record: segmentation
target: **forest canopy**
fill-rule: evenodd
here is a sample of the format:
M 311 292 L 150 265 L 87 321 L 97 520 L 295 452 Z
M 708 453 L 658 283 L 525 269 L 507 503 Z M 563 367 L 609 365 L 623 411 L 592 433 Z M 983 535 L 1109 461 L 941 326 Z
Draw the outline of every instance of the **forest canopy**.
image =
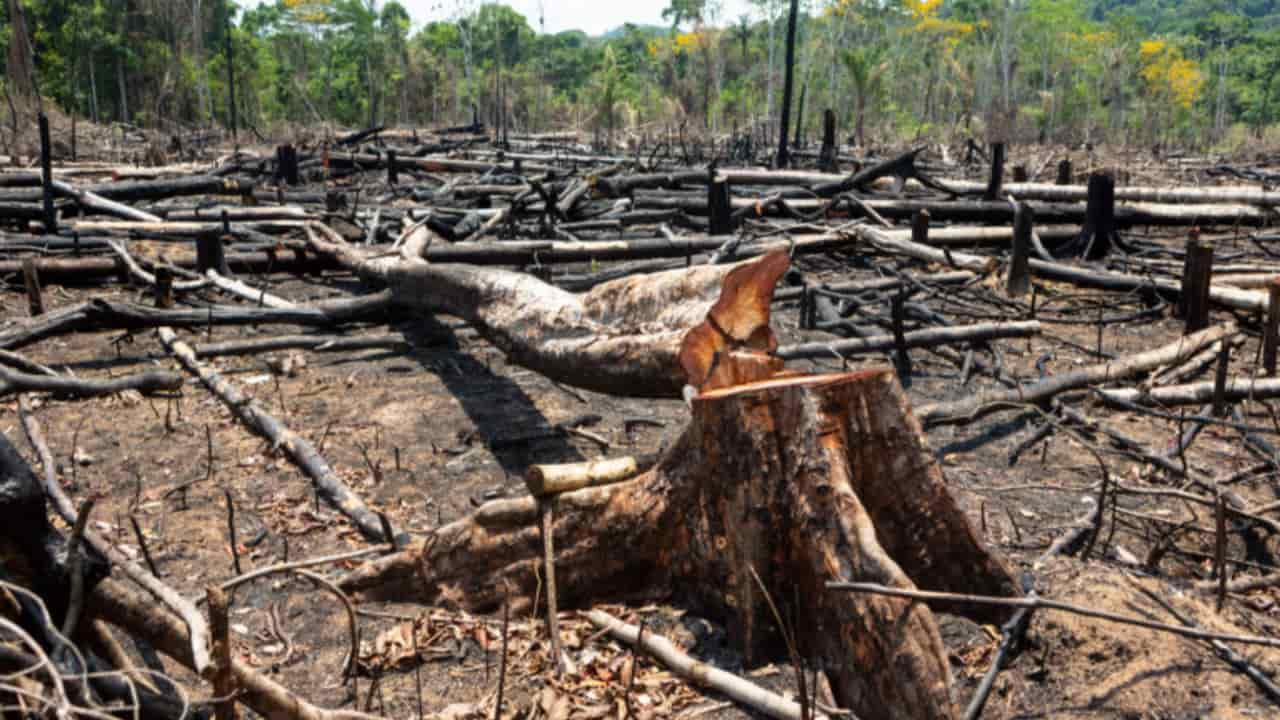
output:
M 575 31 L 545 33 L 538 18 L 526 18 L 506 5 L 457 0 L 448 19 L 416 25 L 398 0 L 269 0 L 260 4 L 225 0 L 4 0 L 0 41 L 8 91 L 13 84 L 15 7 L 24 12 L 38 93 L 90 120 L 147 126 L 227 124 L 229 116 L 228 56 L 232 57 L 240 122 L 265 131 L 284 123 L 437 125 L 497 121 L 504 107 L 508 126 L 533 131 L 579 126 L 606 135 L 635 128 L 680 126 L 719 133 L 777 124 L 781 100 L 787 1 L 753 0 L 750 13 L 729 18 L 716 0 L 670 0 L 662 28 L 625 23 L 598 38 Z M 803 0 L 799 7 L 795 83 L 804 100 L 792 114 L 812 134 L 826 108 L 834 109 L 841 129 L 860 142 L 953 133 L 1026 141 L 1238 142 L 1265 134 L 1280 114 L 1280 2 L 1261 0 Z

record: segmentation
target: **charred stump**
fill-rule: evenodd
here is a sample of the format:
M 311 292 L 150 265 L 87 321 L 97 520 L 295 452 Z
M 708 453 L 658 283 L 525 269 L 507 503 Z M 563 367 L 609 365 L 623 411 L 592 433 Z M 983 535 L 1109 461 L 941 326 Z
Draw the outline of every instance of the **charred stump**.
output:
M 1088 181 L 1086 215 L 1085 223 L 1078 241 L 1083 259 L 1096 260 L 1104 258 L 1110 251 L 1113 241 L 1118 241 L 1118 234 L 1115 227 L 1115 178 L 1108 172 L 1096 172 L 1091 174 Z
M 819 169 L 823 172 L 837 172 L 836 118 L 834 111 L 826 108 L 823 115 L 823 137 L 819 155 Z

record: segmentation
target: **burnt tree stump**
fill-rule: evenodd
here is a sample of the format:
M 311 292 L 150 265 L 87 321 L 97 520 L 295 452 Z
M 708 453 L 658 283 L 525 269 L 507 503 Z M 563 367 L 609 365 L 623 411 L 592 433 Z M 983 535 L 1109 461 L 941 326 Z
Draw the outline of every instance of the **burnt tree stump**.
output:
M 823 115 L 823 135 L 818 164 L 820 171 L 831 173 L 837 171 L 837 160 L 838 146 L 836 142 L 836 119 L 834 111 L 826 108 Z
M 1109 252 L 1113 242 L 1118 241 L 1118 234 L 1115 227 L 1115 179 L 1109 172 L 1095 172 L 1090 175 L 1087 188 L 1086 220 L 1077 244 L 1083 248 L 1082 255 L 1086 260 L 1096 260 L 1104 258 Z
M 782 371 L 767 318 L 773 287 L 789 265 L 784 251 L 730 272 L 706 322 L 688 335 L 680 360 L 700 392 L 692 395 L 690 424 L 656 466 L 631 480 L 540 498 L 552 506 L 557 585 L 562 608 L 585 607 L 597 602 L 662 599 L 724 622 L 750 663 L 781 657 L 782 641 L 760 585 L 793 618 L 801 654 L 827 673 L 837 701 L 862 717 L 954 718 L 948 657 L 930 607 L 899 598 L 828 592 L 827 581 L 854 580 L 966 593 L 1018 596 L 1017 584 L 1004 563 L 985 548 L 948 491 L 939 466 L 891 368 L 813 375 Z M 340 585 L 367 597 L 453 603 L 476 612 L 495 608 L 512 588 L 516 610 L 527 610 L 538 590 L 543 551 L 538 498 L 491 501 L 466 518 L 437 529 L 420 544 L 352 572 Z M 1006 609 L 974 606 L 937 607 L 985 622 L 1002 622 Z

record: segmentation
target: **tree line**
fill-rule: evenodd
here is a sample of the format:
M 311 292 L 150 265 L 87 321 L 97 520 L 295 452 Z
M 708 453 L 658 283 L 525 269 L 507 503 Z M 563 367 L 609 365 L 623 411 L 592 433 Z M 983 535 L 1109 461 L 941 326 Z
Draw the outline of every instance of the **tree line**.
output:
M 738 132 L 778 127 L 782 107 L 789 5 L 796 5 L 792 126 L 811 136 L 830 107 L 843 131 L 860 144 L 958 133 L 988 140 L 1069 142 L 1236 143 L 1265 135 L 1280 113 L 1280 1 L 1250 0 L 753 0 L 749 14 L 727 18 L 721 0 L 670 0 L 662 26 L 623 25 L 599 38 L 577 31 L 546 33 L 542 18 L 526 18 L 506 5 L 453 0 L 449 18 L 416 27 L 398 0 L 269 0 L 260 4 L 218 0 L 5 0 L 0 31 L 6 95 L 36 93 L 83 118 L 150 127 L 226 125 L 234 102 L 240 123 L 267 132 L 283 123 L 334 123 L 345 126 L 463 124 L 476 120 L 527 132 L 585 128 L 608 140 L 628 131 Z

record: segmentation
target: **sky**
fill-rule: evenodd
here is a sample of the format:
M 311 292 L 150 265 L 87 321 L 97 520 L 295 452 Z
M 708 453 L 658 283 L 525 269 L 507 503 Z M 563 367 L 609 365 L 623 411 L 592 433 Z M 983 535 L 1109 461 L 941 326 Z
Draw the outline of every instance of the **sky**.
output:
M 541 0 L 500 0 L 525 16 L 533 30 L 539 31 L 539 9 L 540 3 L 544 13 L 546 31 L 553 33 L 573 29 L 583 30 L 590 35 L 598 35 L 614 29 L 626 22 L 654 25 L 665 25 L 661 12 L 669 5 L 669 0 Z M 479 4 L 482 0 L 399 0 L 409 11 L 417 27 L 428 21 L 449 19 L 457 15 L 460 7 Z M 751 11 L 749 0 L 721 0 L 720 25 L 726 24 Z

